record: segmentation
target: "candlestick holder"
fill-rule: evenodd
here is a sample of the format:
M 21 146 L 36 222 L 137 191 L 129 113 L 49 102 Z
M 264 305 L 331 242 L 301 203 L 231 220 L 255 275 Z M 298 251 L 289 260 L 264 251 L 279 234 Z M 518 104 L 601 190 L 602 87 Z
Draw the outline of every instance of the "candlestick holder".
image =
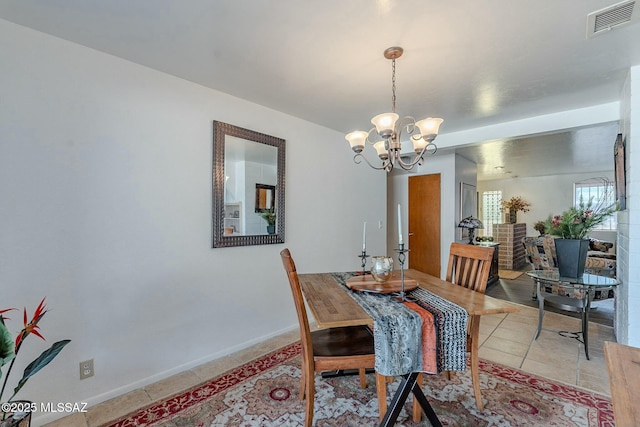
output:
M 369 256 L 366 252 L 366 250 L 363 250 L 360 255 L 357 256 L 360 258 L 361 258 L 361 265 L 362 269 L 360 273 L 362 275 L 368 274 L 367 273 L 365 269 L 367 260 L 367 259 Z
M 404 272 L 404 265 L 406 257 L 406 253 L 410 250 L 406 249 L 404 243 L 399 243 L 399 248 L 395 250 L 398 254 L 398 259 L 400 266 L 401 290 L 398 296 L 398 300 L 402 302 L 406 301 L 405 285 Z

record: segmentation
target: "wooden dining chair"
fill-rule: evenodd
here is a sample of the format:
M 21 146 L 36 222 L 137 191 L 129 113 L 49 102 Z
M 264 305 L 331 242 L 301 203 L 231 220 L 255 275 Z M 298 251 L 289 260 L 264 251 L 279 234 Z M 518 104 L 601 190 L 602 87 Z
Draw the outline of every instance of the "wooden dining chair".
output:
M 373 334 L 369 327 L 365 325 L 322 329 L 311 331 L 300 284 L 295 264 L 288 249 L 284 249 L 280 253 L 284 267 L 286 271 L 293 296 L 300 328 L 302 348 L 302 366 L 300 398 L 305 400 L 305 427 L 312 427 L 314 410 L 315 378 L 315 372 L 341 370 L 358 369 L 362 389 L 366 387 L 365 369 L 374 368 L 375 358 Z M 386 388 L 384 376 L 376 374 L 376 382 L 380 409 L 383 400 L 386 409 Z
M 485 292 L 490 271 L 494 248 L 467 244 L 451 243 L 446 277 L 446 281 L 484 294 Z M 479 383 L 478 352 L 478 339 L 480 316 L 470 315 L 467 331 L 467 350 L 470 354 L 471 360 L 472 382 L 477 406 L 479 410 L 483 410 L 483 406 Z M 452 374 L 448 372 L 449 379 Z

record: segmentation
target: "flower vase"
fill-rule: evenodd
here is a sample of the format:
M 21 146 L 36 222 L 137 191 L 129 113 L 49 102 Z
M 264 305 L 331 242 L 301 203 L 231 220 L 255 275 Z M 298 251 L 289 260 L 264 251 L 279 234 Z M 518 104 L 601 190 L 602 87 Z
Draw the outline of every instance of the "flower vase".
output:
M 513 209 L 510 209 L 509 212 L 509 216 L 508 223 L 513 224 L 515 224 L 517 221 L 517 211 Z
M 556 238 L 555 241 L 557 266 L 561 277 L 574 278 L 579 278 L 583 276 L 584 272 L 588 248 L 589 250 L 589 240 L 583 239 L 568 239 Z
M 0 427 L 27 427 L 31 425 L 31 415 L 34 408 L 34 403 L 30 401 L 19 400 L 8 403 L 3 403 L 3 406 L 8 405 L 16 412 L 8 413 L 0 411 Z
M 267 229 L 268 234 L 275 234 L 275 225 L 269 225 L 268 224 Z

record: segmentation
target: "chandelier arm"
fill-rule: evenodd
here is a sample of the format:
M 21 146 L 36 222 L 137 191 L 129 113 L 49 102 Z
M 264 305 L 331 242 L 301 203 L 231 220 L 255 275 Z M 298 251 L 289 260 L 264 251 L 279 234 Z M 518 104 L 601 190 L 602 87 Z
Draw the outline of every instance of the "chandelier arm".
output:
M 397 161 L 397 162 L 401 167 L 402 169 L 406 170 L 410 170 L 417 164 L 423 164 L 421 163 L 420 163 L 423 159 L 422 155 L 419 155 L 415 157 L 413 161 L 408 163 L 404 162 L 400 156 L 398 156 Z
M 396 125 L 397 129 L 397 133 L 400 134 L 403 128 L 405 128 L 407 133 L 411 135 L 415 132 L 416 127 L 415 125 L 416 121 L 414 117 L 410 116 L 404 116 L 397 121 Z
M 375 127 L 372 127 L 368 132 L 367 137 L 365 141 L 371 145 L 373 145 L 378 142 L 383 141 L 385 140 L 381 138 L 378 140 L 372 140 L 371 137 L 372 135 L 377 136 L 378 136 L 377 132 Z
M 365 161 L 368 165 L 374 169 L 379 170 L 387 170 L 388 165 L 391 164 L 388 160 L 383 161 L 382 166 L 379 167 L 374 165 L 361 153 L 357 153 L 354 157 L 353 159 L 354 163 L 359 164 L 362 162 L 357 158 L 360 158 Z
M 397 156 L 397 161 L 400 166 L 405 170 L 409 170 L 417 164 L 422 165 L 424 161 L 424 155 L 427 154 L 431 154 L 431 155 L 435 154 L 437 150 L 437 146 L 433 143 L 429 143 L 423 148 L 419 154 L 417 154 L 413 161 L 407 163 L 403 161 L 400 155 Z M 433 149 L 433 151 L 430 150 Z

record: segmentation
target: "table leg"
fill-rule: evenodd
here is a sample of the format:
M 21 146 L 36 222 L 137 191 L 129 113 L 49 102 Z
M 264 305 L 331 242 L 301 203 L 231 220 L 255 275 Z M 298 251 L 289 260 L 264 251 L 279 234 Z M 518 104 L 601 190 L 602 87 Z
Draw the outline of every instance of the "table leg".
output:
M 590 289 L 585 289 L 585 300 L 583 305 L 582 322 L 582 328 L 583 342 L 585 349 L 585 353 L 587 360 L 590 360 L 589 354 L 588 333 L 589 318 L 590 302 L 591 301 L 590 294 Z
M 541 294 L 541 284 L 539 280 L 536 280 L 536 289 L 538 302 L 539 306 L 538 327 L 537 332 L 535 338 L 537 340 L 541 332 L 543 319 L 544 315 L 544 299 Z
M 580 313 L 581 315 L 581 330 L 577 332 L 559 331 L 558 334 L 564 337 L 571 338 L 575 339 L 583 344 L 585 348 L 585 355 L 588 361 L 589 359 L 590 361 L 589 350 L 588 332 L 589 320 L 590 302 L 591 300 L 588 288 L 585 292 L 585 296 L 583 300 L 582 308 Z
M 404 376 L 382 421 L 379 427 L 390 427 L 394 425 L 410 392 L 414 393 L 414 397 L 418 402 L 433 427 L 442 427 L 440 421 L 417 383 L 417 379 L 420 373 L 415 372 Z

